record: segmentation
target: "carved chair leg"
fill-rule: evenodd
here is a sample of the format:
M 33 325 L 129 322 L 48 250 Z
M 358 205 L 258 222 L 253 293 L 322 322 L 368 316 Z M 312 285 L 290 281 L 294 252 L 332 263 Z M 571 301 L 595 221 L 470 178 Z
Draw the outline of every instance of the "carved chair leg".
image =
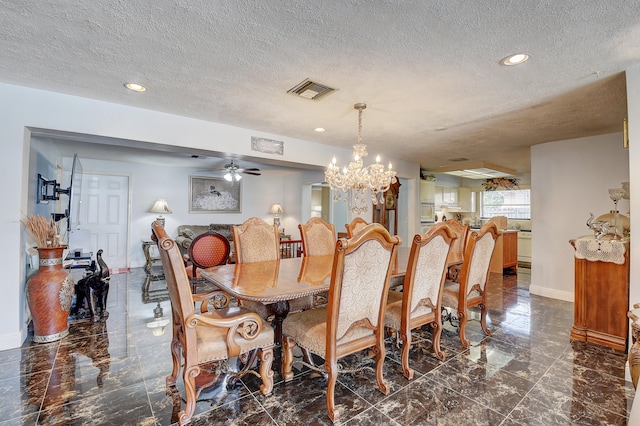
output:
M 180 358 L 181 346 L 175 337 L 171 344 L 171 351 L 173 366 L 172 371 L 170 375 L 166 377 L 166 386 L 174 386 L 177 381 L 180 368 Z
M 468 348 L 470 347 L 470 342 L 466 337 L 466 330 L 467 316 L 465 311 L 458 311 L 458 316 L 460 324 L 459 327 L 459 335 L 461 343 L 463 347 Z
M 332 363 L 335 365 L 331 365 L 326 361 L 324 366 L 328 376 L 327 390 L 326 399 L 328 414 L 329 417 L 332 422 L 336 422 L 339 418 L 340 414 L 335 405 L 335 386 L 337 379 L 338 371 L 338 367 L 336 362 Z
M 190 366 L 192 367 L 185 368 L 183 374 L 183 378 L 185 389 L 185 409 L 180 412 L 179 417 L 179 423 L 181 426 L 190 422 L 196 406 L 196 397 L 195 378 L 200 372 L 199 366 Z
M 403 331 L 399 335 L 399 339 L 397 339 L 402 341 L 401 358 L 401 363 L 403 371 L 405 377 L 410 380 L 413 378 L 414 372 L 409 366 L 409 362 L 408 362 L 411 343 L 411 331 L 407 332 Z
M 294 375 L 292 371 L 293 355 L 293 349 L 296 344 L 294 340 L 287 336 L 283 336 L 282 343 L 282 375 L 285 382 L 292 380 Z
M 491 331 L 488 327 L 487 324 L 486 320 L 488 311 L 488 307 L 485 303 L 478 305 L 481 309 L 481 325 L 483 330 L 486 335 L 490 336 L 492 332 Z
M 266 396 L 271 394 L 273 389 L 273 378 L 274 374 L 272 369 L 273 355 L 273 346 L 260 350 L 260 375 L 262 379 L 262 384 L 260 388 L 262 394 Z
M 376 376 L 378 387 L 381 392 L 386 395 L 389 393 L 390 389 L 389 384 L 384 380 L 383 373 L 385 354 L 386 356 L 384 342 L 380 336 L 379 343 L 373 349 L 376 355 Z
M 441 350 L 440 345 L 440 340 L 442 331 L 442 327 L 441 320 L 438 319 L 431 323 L 433 331 L 433 348 L 435 355 L 439 360 L 443 361 L 446 357 L 445 353 Z

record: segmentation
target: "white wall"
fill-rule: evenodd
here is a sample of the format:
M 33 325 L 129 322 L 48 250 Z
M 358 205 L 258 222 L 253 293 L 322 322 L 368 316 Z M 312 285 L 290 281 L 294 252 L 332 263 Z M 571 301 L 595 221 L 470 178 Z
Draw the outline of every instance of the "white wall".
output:
M 608 194 L 608 188 L 621 188 L 622 182 L 629 181 L 629 151 L 622 147 L 622 132 L 606 135 L 547 143 L 533 146 L 531 150 L 532 224 L 532 250 L 531 293 L 573 302 L 574 292 L 574 251 L 568 240 L 591 233 L 586 224 L 590 211 L 596 217 L 613 209 L 614 205 Z M 618 210 L 625 215 L 629 209 L 629 200 L 619 200 Z
M 286 232 L 296 238 L 298 234 L 297 226 L 300 222 L 301 191 L 299 191 L 300 181 L 322 179 L 322 171 L 283 172 L 263 169 L 261 176 L 244 175 L 241 181 L 241 213 L 189 213 L 189 176 L 203 176 L 201 171 L 192 168 L 170 167 L 162 167 L 162 173 L 158 173 L 158 168 L 151 165 L 81 158 L 84 173 L 93 174 L 130 175 L 130 190 L 131 200 L 130 213 L 132 218 L 128 243 L 129 263 L 120 267 L 142 267 L 145 261 L 140 242 L 150 239 L 150 225 L 157 215 L 148 211 L 158 198 L 166 198 L 173 214 L 165 215 L 165 227 L 169 235 L 177 236 L 177 227 L 184 224 L 199 225 L 207 225 L 211 223 L 228 224 L 239 224 L 253 216 L 259 217 L 271 223 L 274 217 L 268 213 L 272 203 L 280 203 L 286 211 L 281 217 L 281 222 Z
M 629 165 L 635 165 L 640 164 L 640 123 L 640 65 L 626 71 L 627 102 L 628 116 L 629 140 Z M 630 239 L 630 250 L 631 254 L 630 265 L 630 292 L 629 297 L 630 307 L 640 302 L 640 238 L 635 237 Z M 633 237 L 634 224 L 640 223 L 640 197 L 637 189 L 640 187 L 640 168 L 636 167 L 630 167 L 631 217 L 630 218 Z M 640 398 L 635 398 L 638 400 L 634 405 L 640 404 Z
M 150 142 L 257 157 L 272 158 L 276 156 L 251 151 L 250 144 L 251 135 L 285 141 L 284 156 L 278 156 L 279 160 L 324 166 L 335 154 L 340 164 L 346 163 L 351 155 L 351 149 L 341 149 L 331 146 L 209 122 L 94 100 L 0 83 L 0 139 L 4 153 L 0 158 L 0 177 L 10 189 L 4 193 L 4 214 L 0 224 L 0 234 L 5 238 L 0 253 L 0 268 L 3 272 L 2 288 L 3 296 L 0 300 L 0 350 L 19 347 L 26 336 L 26 325 L 22 313 L 24 308 L 25 260 L 24 228 L 19 221 L 27 215 L 35 201 L 28 191 L 33 179 L 29 168 L 30 128 L 40 128 Z M 419 172 L 419 164 L 390 158 L 400 177 L 416 177 Z M 281 187 L 285 204 L 289 193 L 293 190 L 293 182 L 283 182 Z M 418 226 L 417 212 L 407 212 L 415 218 L 411 222 Z M 294 226 L 284 216 L 283 223 L 286 229 Z M 268 193 L 260 203 L 274 202 Z M 131 227 L 138 227 L 140 223 L 133 223 Z

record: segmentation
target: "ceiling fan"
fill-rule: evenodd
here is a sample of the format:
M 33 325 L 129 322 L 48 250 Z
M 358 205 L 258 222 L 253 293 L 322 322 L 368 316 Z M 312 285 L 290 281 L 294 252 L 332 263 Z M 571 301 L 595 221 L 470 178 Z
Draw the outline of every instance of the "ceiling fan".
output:
M 237 165 L 232 159 L 231 162 L 227 164 L 225 164 L 223 169 L 220 169 L 226 173 L 223 176 L 224 179 L 229 182 L 238 181 L 242 178 L 241 174 L 245 174 L 258 176 L 262 175 L 259 168 L 242 168 Z

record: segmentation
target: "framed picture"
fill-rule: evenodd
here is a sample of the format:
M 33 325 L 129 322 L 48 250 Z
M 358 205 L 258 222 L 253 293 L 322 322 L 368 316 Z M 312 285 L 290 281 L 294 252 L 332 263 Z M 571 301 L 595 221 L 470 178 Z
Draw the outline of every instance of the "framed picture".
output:
M 198 176 L 190 176 L 189 193 L 189 213 L 241 213 L 241 181 L 229 182 L 222 178 Z

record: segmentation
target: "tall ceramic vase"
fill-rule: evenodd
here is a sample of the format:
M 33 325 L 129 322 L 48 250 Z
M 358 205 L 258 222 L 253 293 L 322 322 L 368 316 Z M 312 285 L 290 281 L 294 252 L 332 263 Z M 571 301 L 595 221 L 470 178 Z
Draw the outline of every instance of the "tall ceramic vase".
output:
M 27 280 L 27 298 L 32 317 L 34 330 L 34 342 L 41 343 L 53 342 L 68 335 L 68 318 L 74 291 L 73 279 L 63 268 L 63 251 L 65 247 L 57 247 L 53 248 L 38 248 L 39 260 L 39 270 Z

